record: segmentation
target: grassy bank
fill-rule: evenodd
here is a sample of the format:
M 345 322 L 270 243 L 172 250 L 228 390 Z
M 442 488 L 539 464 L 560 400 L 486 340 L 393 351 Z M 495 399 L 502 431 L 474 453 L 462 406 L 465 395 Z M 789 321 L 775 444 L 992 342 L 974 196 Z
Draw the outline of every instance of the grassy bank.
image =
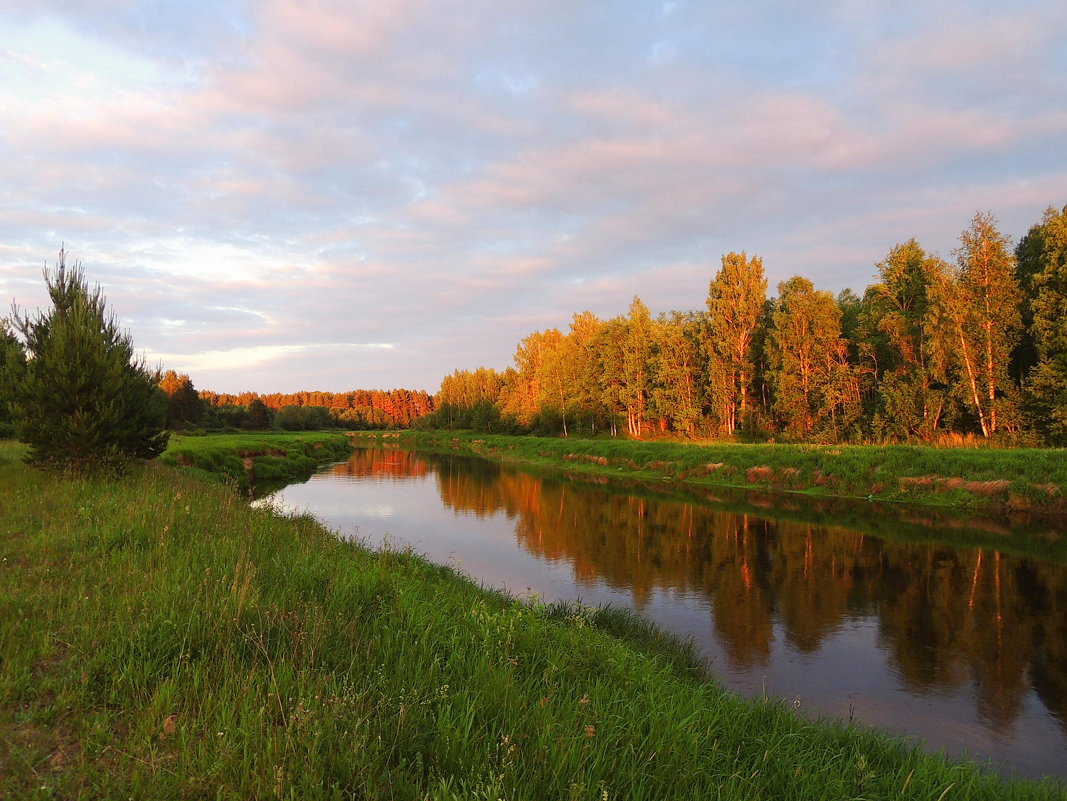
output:
M 201 479 L 230 482 L 243 491 L 262 488 L 308 477 L 319 465 L 346 458 L 350 450 L 348 438 L 341 434 L 330 434 L 318 432 L 266 432 L 199 436 L 172 435 L 168 448 L 159 460 L 165 464 L 191 469 Z
M 337 540 L 308 518 L 284 519 L 250 508 L 223 487 L 205 485 L 186 472 L 154 464 L 124 480 L 74 479 L 33 471 L 3 455 L 11 446 L 0 445 L 0 795 L 11 798 L 297 798 L 454 799 L 879 798 L 1064 798 L 1060 786 L 1008 783 L 964 765 L 951 765 L 855 727 L 806 723 L 779 705 L 737 699 L 708 683 L 685 654 L 618 614 L 518 604 L 408 554 L 371 553 Z
M 761 488 L 820 497 L 863 499 L 923 505 L 997 510 L 1030 511 L 1059 515 L 1067 513 L 1067 452 L 1061 449 L 1021 449 L 1007 450 L 902 446 L 828 446 L 773 444 L 708 444 L 600 439 L 516 437 L 450 432 L 405 432 L 365 432 L 360 435 L 370 441 L 394 438 L 421 447 L 458 451 L 593 474 L 748 489 Z

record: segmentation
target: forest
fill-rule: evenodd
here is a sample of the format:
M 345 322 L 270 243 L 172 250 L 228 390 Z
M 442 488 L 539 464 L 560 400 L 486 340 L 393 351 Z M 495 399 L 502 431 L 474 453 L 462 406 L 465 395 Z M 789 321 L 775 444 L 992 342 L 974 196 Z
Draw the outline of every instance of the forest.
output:
M 319 430 L 327 428 L 345 428 L 351 430 L 370 430 L 408 427 L 414 420 L 431 413 L 434 399 L 425 391 L 400 389 L 386 390 L 355 390 L 341 393 L 317 391 L 260 394 L 253 392 L 228 394 L 196 389 L 188 375 L 169 370 L 163 374 L 159 384 L 169 398 L 168 426 L 178 431 L 198 428 L 260 430 L 275 428 L 290 430 Z
M 781 282 L 770 299 L 762 259 L 744 252 L 726 254 L 710 283 L 705 309 L 653 315 L 637 296 L 626 314 L 604 320 L 587 311 L 574 314 L 568 331 L 538 330 L 519 341 L 512 368 L 458 369 L 444 378 L 432 413 L 415 421 L 416 427 L 473 429 L 501 433 L 663 435 L 825 443 L 849 442 L 994 443 L 1005 445 L 1067 445 L 1067 205 L 1060 212 L 1050 207 L 1014 248 L 990 213 L 978 213 L 960 235 L 951 263 L 927 251 L 914 239 L 893 246 L 877 266 L 877 281 L 859 295 L 848 288 L 835 296 L 800 275 Z

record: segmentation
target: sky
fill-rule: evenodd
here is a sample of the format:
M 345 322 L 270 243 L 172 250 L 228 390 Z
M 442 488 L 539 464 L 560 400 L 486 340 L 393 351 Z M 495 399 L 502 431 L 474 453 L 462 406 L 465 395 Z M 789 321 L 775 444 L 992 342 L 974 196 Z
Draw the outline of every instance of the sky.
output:
M 55 264 L 61 246 L 97 285 L 149 363 L 189 374 L 197 388 L 225 392 L 411 388 L 432 391 L 454 369 L 507 368 L 519 341 L 534 330 L 569 327 L 573 313 L 590 310 L 605 319 L 625 313 L 634 295 L 658 312 L 701 309 L 723 254 L 738 250 L 762 257 L 770 287 L 798 274 L 835 293 L 847 286 L 862 294 L 892 246 L 911 238 L 948 260 L 975 212 L 991 212 L 1016 242 L 1048 208 L 1067 204 L 1067 3 L 1057 0 L 650 2 L 635 0 L 387 0 L 0 0 L 0 315 L 48 307 L 42 270 Z

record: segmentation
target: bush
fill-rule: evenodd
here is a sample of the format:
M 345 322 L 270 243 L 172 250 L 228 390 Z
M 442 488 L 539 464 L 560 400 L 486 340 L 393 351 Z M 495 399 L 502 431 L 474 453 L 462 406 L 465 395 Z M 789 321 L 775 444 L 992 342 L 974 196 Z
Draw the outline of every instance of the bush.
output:
M 24 340 L 26 359 L 11 385 L 11 407 L 20 439 L 30 446 L 27 459 L 33 464 L 82 470 L 92 467 L 117 469 L 135 458 L 152 458 L 163 452 L 166 446 L 167 395 L 158 387 L 159 376 L 134 357 L 130 335 L 120 330 L 113 313 L 108 311 L 100 288 L 89 289 L 79 266 L 68 270 L 62 250 L 54 273 L 44 272 L 53 309 L 46 313 L 38 311 L 34 317 L 15 314 L 14 327 Z

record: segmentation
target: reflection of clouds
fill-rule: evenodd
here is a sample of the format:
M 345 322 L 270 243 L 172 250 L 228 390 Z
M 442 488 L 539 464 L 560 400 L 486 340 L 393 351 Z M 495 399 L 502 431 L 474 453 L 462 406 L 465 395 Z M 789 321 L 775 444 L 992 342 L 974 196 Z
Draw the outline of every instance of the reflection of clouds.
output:
M 1067 123 L 1060 96 L 1067 13 L 1059 2 L 976 10 L 971 0 L 902 9 L 884 4 L 739 5 L 629 4 L 624 10 L 562 2 L 498 4 L 461 16 L 448 3 L 263 0 L 247 4 L 198 2 L 180 12 L 117 1 L 100 4 L 8 3 L 0 14 L 0 164 L 0 297 L 39 306 L 44 292 L 22 284 L 65 240 L 131 327 L 138 347 L 177 355 L 286 342 L 392 342 L 416 355 L 384 365 L 353 358 L 340 386 L 396 384 L 429 389 L 455 367 L 506 366 L 517 341 L 533 330 L 562 325 L 581 308 L 611 318 L 638 293 L 654 311 L 700 308 L 720 253 L 741 249 L 764 256 L 771 284 L 799 271 L 821 287 L 863 289 L 891 245 L 915 236 L 930 250 L 947 254 L 975 209 L 992 209 L 1016 239 L 1061 195 L 1066 178 L 1059 154 Z M 335 379 L 330 363 L 307 364 L 299 376 L 263 375 L 249 367 L 192 376 L 197 385 L 218 390 L 294 390 Z M 156 294 L 166 320 L 186 320 L 190 333 L 153 322 Z M 215 318 L 222 307 L 244 310 L 227 322 Z

